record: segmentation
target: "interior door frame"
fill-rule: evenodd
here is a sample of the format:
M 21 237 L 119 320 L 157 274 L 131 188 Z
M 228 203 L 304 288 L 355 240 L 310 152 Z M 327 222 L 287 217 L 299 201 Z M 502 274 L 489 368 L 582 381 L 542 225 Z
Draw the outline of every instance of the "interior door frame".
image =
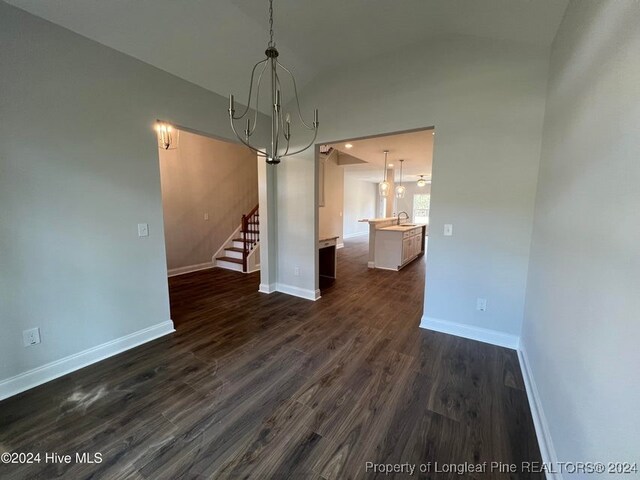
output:
M 321 160 L 320 159 L 320 149 L 321 145 L 340 143 L 347 143 L 353 141 L 363 140 L 388 136 L 426 131 L 435 130 L 435 124 L 431 126 L 373 134 L 363 136 L 342 138 L 341 139 L 318 142 L 314 145 L 315 158 L 314 173 L 315 199 L 314 204 L 314 249 L 315 253 L 314 272 L 314 288 L 317 293 L 319 290 L 319 254 L 318 250 L 319 240 L 319 194 L 320 172 L 319 172 Z M 432 161 L 434 163 L 435 157 Z

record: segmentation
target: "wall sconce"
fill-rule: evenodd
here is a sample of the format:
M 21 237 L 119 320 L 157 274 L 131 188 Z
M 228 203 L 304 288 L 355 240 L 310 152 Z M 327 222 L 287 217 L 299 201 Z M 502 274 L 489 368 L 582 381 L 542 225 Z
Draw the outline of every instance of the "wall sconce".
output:
M 176 148 L 175 147 L 174 140 L 174 128 L 170 125 L 163 122 L 157 121 L 155 128 L 158 138 L 158 144 L 160 148 L 167 150 L 172 147 Z

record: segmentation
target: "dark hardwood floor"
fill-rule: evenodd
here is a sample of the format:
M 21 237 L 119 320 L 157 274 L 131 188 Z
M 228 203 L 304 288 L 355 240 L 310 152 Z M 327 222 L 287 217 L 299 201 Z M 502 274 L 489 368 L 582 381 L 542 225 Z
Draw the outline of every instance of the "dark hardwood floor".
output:
M 66 478 L 199 479 L 212 478 L 303 479 L 396 478 L 464 479 L 505 478 L 544 478 L 522 473 L 434 473 L 435 465 L 493 462 L 541 461 L 516 353 L 507 349 L 419 329 L 424 285 L 424 262 L 421 258 L 400 272 L 368 270 L 366 243 L 351 241 L 339 253 L 338 279 L 316 303 L 277 293 L 266 295 L 257 292 L 259 277 L 216 269 L 175 277 L 170 280 L 171 306 L 177 332 L 1 402 L 0 407 L 0 451 L 71 454 L 83 452 L 102 454 L 102 463 L 45 463 L 22 465 L 0 465 L 0 478 Z M 368 463 L 431 465 L 431 472 L 388 475 L 365 470 Z

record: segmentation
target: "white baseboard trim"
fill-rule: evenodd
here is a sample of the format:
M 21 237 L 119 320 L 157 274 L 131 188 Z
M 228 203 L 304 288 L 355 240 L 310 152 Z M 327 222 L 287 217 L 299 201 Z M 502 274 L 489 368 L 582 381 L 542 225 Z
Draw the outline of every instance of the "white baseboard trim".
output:
M 17 375 L 0 381 L 0 400 L 7 398 L 92 364 L 160 337 L 175 332 L 173 321 L 169 320 L 116 339 L 49 363 Z
M 368 261 L 368 265 L 367 263 L 368 268 L 372 268 L 371 269 L 375 268 L 375 262 L 371 261 Z
M 193 272 L 213 268 L 214 264 L 211 262 L 206 262 L 204 263 L 176 268 L 168 270 L 168 277 L 171 277 Z
M 512 349 L 517 350 L 519 345 L 519 338 L 518 336 L 494 330 L 447 321 L 424 316 L 421 319 L 420 327 L 422 328 L 458 336 L 491 344 Z
M 269 294 L 275 292 L 276 288 L 274 284 L 260 284 L 259 287 L 258 291 L 261 293 Z
M 367 231 L 354 233 L 350 234 L 347 234 L 343 236 L 343 239 L 347 239 L 354 238 L 362 236 L 368 236 L 369 232 L 368 229 Z
M 321 297 L 320 290 L 311 290 L 280 283 L 276 283 L 276 291 L 309 300 L 316 301 Z
M 521 370 L 525 385 L 528 400 L 533 420 L 537 438 L 543 462 L 554 467 L 559 464 L 549 429 L 549 425 L 546 419 L 535 381 L 531 371 L 526 351 L 521 343 L 518 352 L 518 356 Z M 559 472 L 546 472 L 546 476 L 547 480 L 562 480 L 564 476 Z

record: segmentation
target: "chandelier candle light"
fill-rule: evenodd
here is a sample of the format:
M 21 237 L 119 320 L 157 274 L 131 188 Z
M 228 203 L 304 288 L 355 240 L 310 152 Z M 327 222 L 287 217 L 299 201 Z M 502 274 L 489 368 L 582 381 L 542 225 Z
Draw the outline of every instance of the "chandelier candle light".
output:
M 254 65 L 251 75 L 248 99 L 246 107 L 241 115 L 235 116 L 234 96 L 230 94 L 228 112 L 232 130 L 239 140 L 260 156 L 265 157 L 268 164 L 280 164 L 281 158 L 298 154 L 312 146 L 316 139 L 318 131 L 318 110 L 314 109 L 314 118 L 311 125 L 307 124 L 302 117 L 295 78 L 289 69 L 282 65 L 278 60 L 279 53 L 275 46 L 273 30 L 273 0 L 269 0 L 269 17 L 270 37 L 266 51 L 266 58 Z M 303 127 L 313 132 L 313 138 L 306 147 L 290 152 L 291 126 L 291 117 L 288 112 L 283 118 L 281 104 L 282 98 L 279 72 L 288 75 L 291 79 L 297 114 Z M 270 148 L 261 149 L 251 145 L 250 138 L 256 130 L 259 105 L 259 96 L 262 79 L 268 67 L 270 80 L 271 108 L 271 135 Z M 246 127 L 241 137 L 238 133 L 233 120 L 240 120 L 246 117 Z M 255 73 L 260 69 L 255 86 L 255 98 L 253 94 Z M 250 112 L 251 107 L 254 111 L 252 124 Z
M 406 187 L 404 187 L 402 183 L 403 177 L 403 164 L 404 160 L 400 158 L 400 184 L 396 187 L 395 192 L 396 190 L 396 198 L 402 199 L 405 195 L 406 191 Z
M 388 181 L 387 180 L 387 158 L 389 151 L 385 149 L 384 154 L 385 155 L 384 168 L 383 181 L 379 183 L 379 190 L 380 196 L 385 197 L 387 197 L 389 193 L 390 185 Z

